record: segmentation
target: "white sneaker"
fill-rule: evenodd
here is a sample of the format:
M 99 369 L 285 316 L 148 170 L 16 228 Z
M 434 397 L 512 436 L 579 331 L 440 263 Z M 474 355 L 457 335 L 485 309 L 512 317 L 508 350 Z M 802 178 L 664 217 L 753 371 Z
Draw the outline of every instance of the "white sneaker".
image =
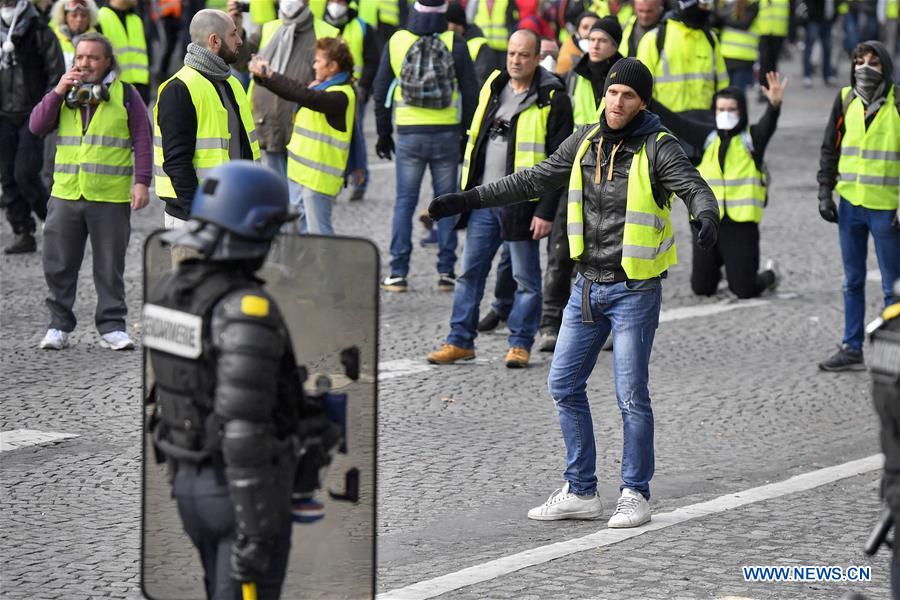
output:
M 810 88 L 813 86 L 813 82 L 811 78 L 809 77 L 804 77 L 803 80 L 803 84 L 804 88 Z
M 617 503 L 616 510 L 608 522 L 608 528 L 627 528 L 636 527 L 648 522 L 651 520 L 651 516 L 649 504 L 640 492 L 629 488 L 624 488 Z
M 126 350 L 134 349 L 135 345 L 125 331 L 114 331 L 101 335 L 100 346 L 104 348 L 108 348 L 114 350 Z
M 591 519 L 595 519 L 601 516 L 603 510 L 600 498 L 595 494 L 591 496 L 579 496 L 569 492 L 569 484 L 567 481 L 563 487 L 553 492 L 545 503 L 528 511 L 528 518 L 535 520 Z
M 47 332 L 39 345 L 39 349 L 45 349 L 60 350 L 68 346 L 68 333 L 59 330 L 50 328 Z
M 766 291 L 772 293 L 776 291 L 781 281 L 781 274 L 777 262 L 773 259 L 768 259 L 765 263 L 763 271 L 771 271 L 773 275 L 773 282 L 768 287 Z

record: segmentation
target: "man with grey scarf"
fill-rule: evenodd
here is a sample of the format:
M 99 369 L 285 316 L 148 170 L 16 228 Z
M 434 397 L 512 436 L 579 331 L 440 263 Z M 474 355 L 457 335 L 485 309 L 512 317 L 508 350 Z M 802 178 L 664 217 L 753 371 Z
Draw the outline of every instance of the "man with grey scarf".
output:
M 191 22 L 189 30 L 192 42 L 188 45 L 183 68 L 159 87 L 158 102 L 154 110 L 154 173 L 156 192 L 166 204 L 165 226 L 171 228 L 181 226 L 188 218 L 196 189 L 205 171 L 219 164 L 238 159 L 259 160 L 259 149 L 248 99 L 241 85 L 231 73 L 230 65 L 236 61 L 242 43 L 237 25 L 227 13 L 213 9 L 205 9 L 196 13 Z
M 880 270 L 885 307 L 897 301 L 891 286 L 900 276 L 900 145 L 900 100 L 893 78 L 893 61 L 890 51 L 878 41 L 867 41 L 858 45 L 852 54 L 851 85 L 842 89 L 835 100 L 821 149 L 820 167 L 817 178 L 819 183 L 818 210 L 823 219 L 837 224 L 844 272 L 844 331 L 842 343 L 831 357 L 819 364 L 821 371 L 865 370 L 862 348 L 864 338 L 867 237 L 871 233 Z M 831 198 L 834 190 L 840 195 L 839 205 Z
M 306 0 L 280 0 L 278 7 L 279 19 L 266 23 L 255 33 L 248 38 L 241 51 L 236 67 L 244 71 L 251 55 L 257 52 L 268 61 L 271 70 L 295 81 L 310 82 L 316 78 L 313 67 L 317 39 L 325 37 L 337 37 L 341 34 L 338 29 L 313 16 Z M 265 152 L 264 161 L 277 172 L 286 178 L 287 164 L 287 146 L 293 132 L 293 120 L 297 110 L 297 105 L 278 96 L 264 87 L 254 85 L 250 91 L 250 99 L 261 150 Z M 236 0 L 229 0 L 229 12 L 240 29 L 242 24 L 241 12 Z

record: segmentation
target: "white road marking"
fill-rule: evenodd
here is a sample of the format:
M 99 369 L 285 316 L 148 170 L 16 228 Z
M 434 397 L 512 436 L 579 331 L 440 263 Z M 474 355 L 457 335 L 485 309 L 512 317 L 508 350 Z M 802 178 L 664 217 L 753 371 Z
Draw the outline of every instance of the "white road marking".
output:
M 380 382 L 388 379 L 429 371 L 433 366 L 421 360 L 415 359 L 396 359 L 398 360 L 383 361 L 378 364 L 379 373 L 378 378 Z
M 713 304 L 709 304 L 674 308 L 660 311 L 660 322 L 667 322 L 712 315 L 739 309 L 759 307 L 768 304 L 767 300 L 753 299 L 752 300 L 732 301 L 726 301 Z
M 504 576 L 528 567 L 539 565 L 575 553 L 611 545 L 649 532 L 663 529 L 695 519 L 720 513 L 747 505 L 805 491 L 843 479 L 882 468 L 884 459 L 882 453 L 857 460 L 795 476 L 782 481 L 749 489 L 680 508 L 667 513 L 654 515 L 651 522 L 641 527 L 632 529 L 603 529 L 593 534 L 531 549 L 445 575 L 379 594 L 377 600 L 396 600 L 425 599 Z
M 46 432 L 38 430 L 22 429 L 0 432 L 0 452 L 15 450 L 30 446 L 55 442 L 64 439 L 78 437 L 76 434 L 63 433 L 57 432 Z

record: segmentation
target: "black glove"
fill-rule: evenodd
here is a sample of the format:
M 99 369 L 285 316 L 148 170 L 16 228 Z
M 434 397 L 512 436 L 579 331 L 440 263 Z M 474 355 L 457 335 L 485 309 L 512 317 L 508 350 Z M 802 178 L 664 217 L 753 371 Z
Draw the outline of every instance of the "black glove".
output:
M 699 247 L 704 250 L 708 250 L 715 246 L 717 239 L 718 227 L 719 225 L 718 220 L 707 212 L 699 215 L 696 220 L 691 223 L 693 228 L 697 231 L 697 242 Z
M 436 198 L 429 204 L 428 213 L 435 221 L 445 217 L 456 215 L 462 213 L 468 209 L 473 209 L 480 208 L 481 204 L 480 196 L 477 191 L 473 189 L 460 193 L 452 193 L 442 195 Z
M 378 157 L 384 159 L 391 160 L 395 150 L 394 142 L 391 135 L 379 135 L 375 149 Z
M 823 197 L 819 199 L 818 210 L 820 215 L 825 221 L 833 223 L 838 223 L 838 214 L 836 205 L 832 198 L 828 197 Z
M 459 164 L 462 164 L 464 161 L 466 148 L 468 141 L 468 135 L 464 134 L 461 138 L 460 142 L 459 159 Z
M 270 565 L 270 552 L 269 545 L 261 539 L 251 539 L 240 535 L 233 543 L 230 560 L 231 566 L 231 578 L 238 581 L 247 582 L 254 581 L 265 574 Z

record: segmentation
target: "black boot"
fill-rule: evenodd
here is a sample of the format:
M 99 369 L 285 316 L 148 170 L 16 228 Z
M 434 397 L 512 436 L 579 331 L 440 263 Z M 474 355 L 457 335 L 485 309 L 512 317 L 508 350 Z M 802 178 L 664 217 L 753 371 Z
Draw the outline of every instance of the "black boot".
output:
M 24 232 L 16 235 L 13 243 L 8 246 L 4 249 L 4 254 L 15 254 L 32 253 L 36 251 L 36 241 L 32 232 Z

